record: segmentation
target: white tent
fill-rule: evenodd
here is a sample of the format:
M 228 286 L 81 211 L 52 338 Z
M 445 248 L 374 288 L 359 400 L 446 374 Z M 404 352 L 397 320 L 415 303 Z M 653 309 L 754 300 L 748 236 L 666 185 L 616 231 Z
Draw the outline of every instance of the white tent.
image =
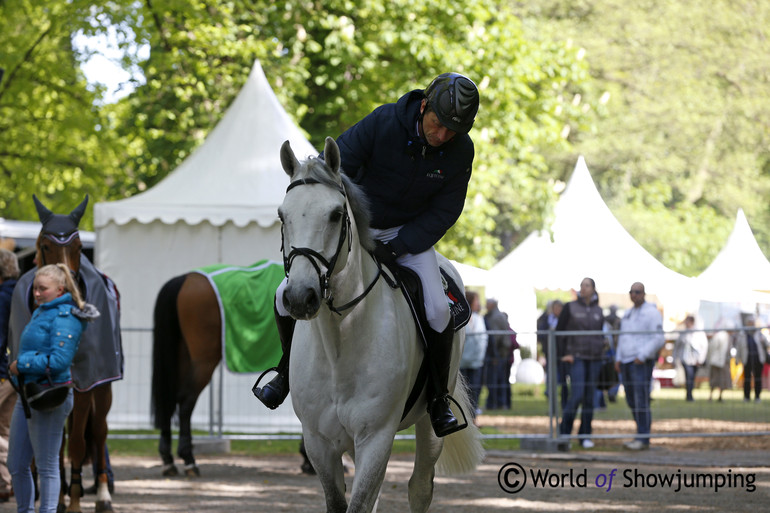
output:
M 741 311 L 754 313 L 757 303 L 770 304 L 770 264 L 757 243 L 743 210 L 739 209 L 736 216 L 734 227 L 725 245 L 713 261 L 696 279 L 702 301 L 700 311 L 710 328 L 721 318 L 729 319 L 738 322 L 738 316 Z
M 281 144 L 288 139 L 298 157 L 318 154 L 281 106 L 257 61 L 242 90 L 203 144 L 176 169 L 153 188 L 128 199 L 95 205 L 96 265 L 114 280 L 121 291 L 122 321 L 126 359 L 126 387 L 119 383 L 114 386 L 115 399 L 110 419 L 111 425 L 134 424 L 146 425 L 149 420 L 150 375 L 152 312 L 157 293 L 168 279 L 201 266 L 219 263 L 248 265 L 265 258 L 280 261 L 280 228 L 277 212 L 289 181 L 280 164 L 279 151 Z M 228 429 L 269 428 L 282 429 L 299 425 L 289 403 L 270 413 L 250 393 L 254 375 L 236 375 L 225 372 L 224 377 L 224 417 Z M 208 421 L 209 405 L 205 391 L 196 408 L 193 421 L 199 424 Z M 139 397 L 132 397 L 138 386 L 142 387 Z
M 637 281 L 644 283 L 648 296 L 654 296 L 668 308 L 676 304 L 678 310 L 693 303 L 695 289 L 692 279 L 667 268 L 648 252 L 631 236 L 614 216 L 601 198 L 582 156 L 578 160 L 573 173 L 555 208 L 555 219 L 552 226 L 553 238 L 547 231 L 531 233 L 523 242 L 491 269 L 493 279 L 490 293 L 500 297 L 502 310 L 510 308 L 502 302 L 526 290 L 577 290 L 583 277 L 594 278 L 601 299 L 606 293 L 628 301 L 628 291 L 631 284 Z M 527 327 L 513 327 L 525 331 L 535 331 L 537 312 L 528 316 Z M 608 306 L 603 299 L 602 306 Z
M 725 245 L 714 260 L 697 278 L 698 283 L 701 289 L 701 298 L 713 301 L 745 301 L 760 302 L 759 299 L 766 299 L 770 297 L 770 263 L 759 247 L 742 209 L 738 209 L 734 227 Z

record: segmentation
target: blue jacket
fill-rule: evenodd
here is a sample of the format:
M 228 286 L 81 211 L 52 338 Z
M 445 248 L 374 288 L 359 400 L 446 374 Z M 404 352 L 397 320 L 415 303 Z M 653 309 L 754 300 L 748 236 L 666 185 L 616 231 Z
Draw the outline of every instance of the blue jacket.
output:
M 30 321 L 22 332 L 17 367 L 26 382 L 47 382 L 46 367 L 50 368 L 51 379 L 55 383 L 66 383 L 71 381 L 70 367 L 78 347 L 81 335 L 85 327 L 85 322 L 71 313 L 74 305 L 70 292 L 65 294 L 38 307 L 34 312 Z
M 389 242 L 397 254 L 420 253 L 432 247 L 458 219 L 463 209 L 474 156 L 474 146 L 468 134 L 459 134 L 439 148 L 430 147 L 417 133 L 420 102 L 424 97 L 423 90 L 414 90 L 404 95 L 395 103 L 383 104 L 337 138 L 344 172 L 363 188 L 369 198 L 373 228 L 385 229 L 403 225 L 397 237 Z
M 0 378 L 4 379 L 8 379 L 8 358 L 7 354 L 8 346 L 8 331 L 12 296 L 13 290 L 16 284 L 16 279 L 9 279 L 3 281 L 0 285 Z

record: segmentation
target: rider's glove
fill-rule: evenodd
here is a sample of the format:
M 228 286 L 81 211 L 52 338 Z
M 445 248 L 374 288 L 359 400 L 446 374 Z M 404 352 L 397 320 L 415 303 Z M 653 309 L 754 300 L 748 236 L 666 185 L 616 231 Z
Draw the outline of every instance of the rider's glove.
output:
M 376 240 L 375 242 L 374 255 L 378 261 L 384 264 L 394 264 L 398 256 L 396 252 L 391 245 L 386 242 Z

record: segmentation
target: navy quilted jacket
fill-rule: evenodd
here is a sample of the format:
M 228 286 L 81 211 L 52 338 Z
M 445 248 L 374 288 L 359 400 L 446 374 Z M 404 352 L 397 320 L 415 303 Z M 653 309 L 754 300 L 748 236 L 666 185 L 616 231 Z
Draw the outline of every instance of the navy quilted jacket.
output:
M 344 172 L 364 189 L 371 203 L 372 227 L 383 229 L 403 225 L 397 238 L 390 242 L 397 254 L 423 252 L 438 242 L 459 217 L 463 209 L 474 156 L 474 146 L 468 134 L 459 134 L 442 146 L 434 149 L 418 136 L 417 126 L 420 103 L 424 97 L 423 90 L 414 90 L 401 97 L 398 103 L 383 104 L 337 138 Z

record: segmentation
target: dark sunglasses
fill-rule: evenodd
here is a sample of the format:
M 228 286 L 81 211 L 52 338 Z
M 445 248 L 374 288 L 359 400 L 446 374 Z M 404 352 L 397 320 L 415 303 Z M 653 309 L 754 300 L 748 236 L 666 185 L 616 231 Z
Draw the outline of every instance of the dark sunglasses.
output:
M 643 294 L 644 292 L 645 291 L 637 290 L 631 290 L 630 289 L 629 294 Z

